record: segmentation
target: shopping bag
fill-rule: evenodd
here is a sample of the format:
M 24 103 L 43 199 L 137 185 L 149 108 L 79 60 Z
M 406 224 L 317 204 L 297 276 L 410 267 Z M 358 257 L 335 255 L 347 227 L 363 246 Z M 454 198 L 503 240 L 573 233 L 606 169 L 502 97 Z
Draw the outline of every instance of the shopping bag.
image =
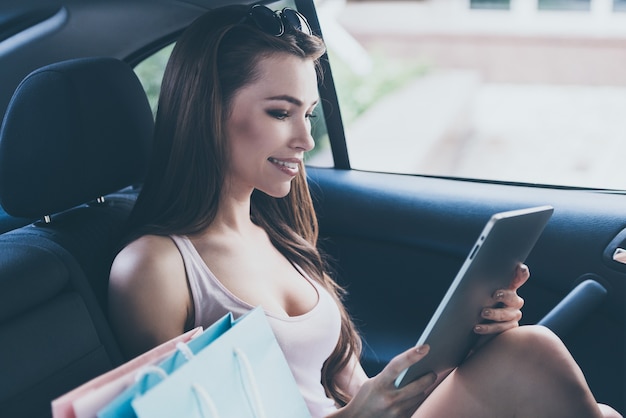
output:
M 242 317 L 226 332 L 161 382 L 141 396 L 131 401 L 138 418 L 173 417 L 232 418 L 302 418 L 311 416 L 288 365 L 262 310 L 258 308 Z
M 52 401 L 51 405 L 53 418 L 95 418 L 98 411 L 126 389 L 133 384 L 137 370 L 148 365 L 157 364 L 176 350 L 176 344 L 189 342 L 193 338 L 201 334 L 203 327 L 198 327 L 152 349 L 108 372 L 93 379 Z
M 169 356 L 155 366 L 150 366 L 140 369 L 135 372 L 133 378 L 135 382 L 96 413 L 98 418 L 135 418 L 136 416 L 131 404 L 131 401 L 162 381 L 165 377 L 187 362 L 190 357 L 199 352 L 232 327 L 234 322 L 231 314 L 229 313 L 213 324 L 203 332 L 188 343 L 181 345 L 179 342 L 175 351 Z

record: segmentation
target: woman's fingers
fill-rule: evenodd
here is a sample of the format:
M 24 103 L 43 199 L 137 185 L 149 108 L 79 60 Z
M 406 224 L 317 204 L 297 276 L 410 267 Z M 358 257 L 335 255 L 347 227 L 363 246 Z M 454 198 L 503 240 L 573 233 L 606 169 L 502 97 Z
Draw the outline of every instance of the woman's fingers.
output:
M 481 316 L 485 319 L 492 321 L 499 322 L 503 322 L 514 321 L 518 322 L 522 317 L 522 313 L 519 308 L 515 307 L 507 308 L 484 308 L 481 313 Z
M 402 390 L 411 395 L 411 399 L 416 399 L 420 398 L 423 400 L 423 396 L 425 391 L 435 383 L 437 376 L 436 374 L 431 372 L 413 381 L 402 388 Z
M 395 381 L 402 371 L 425 357 L 429 351 L 429 346 L 425 345 L 412 348 L 394 357 L 384 369 L 376 376 L 364 383 L 359 391 L 345 408 L 359 412 L 359 417 L 370 417 L 377 418 L 382 416 L 389 417 L 409 417 L 423 401 L 426 396 L 424 392 L 434 383 L 436 377 L 434 373 L 430 373 L 400 388 L 396 388 Z
M 521 308 L 523 304 L 523 299 L 518 297 L 511 303 L 515 306 L 507 306 L 500 308 L 489 307 L 482 310 L 481 315 L 487 322 L 475 325 L 474 331 L 479 334 L 491 334 L 500 333 L 512 328 L 519 326 L 519 321 L 521 320 L 522 316 Z
M 379 377 L 389 380 L 390 387 L 389 398 L 390 401 L 388 413 L 389 416 L 398 416 L 407 417 L 411 415 L 424 400 L 426 397 L 426 390 L 433 385 L 436 380 L 436 374 L 431 372 L 424 375 L 400 388 L 396 388 L 395 381 L 399 374 L 406 368 L 416 363 L 425 357 L 431 348 L 427 345 L 422 345 L 408 350 L 395 357 L 380 374 Z
M 419 361 L 427 355 L 430 349 L 429 345 L 421 345 L 407 350 L 393 358 L 382 371 L 379 375 L 380 378 L 393 384 L 402 371 Z
M 398 416 L 405 417 L 413 416 L 418 407 L 423 403 L 427 396 L 426 391 L 435 382 L 436 376 L 433 374 L 429 374 L 417 379 L 401 389 L 406 396 L 405 398 L 397 401 L 395 406 L 397 406 Z
M 493 334 L 498 334 L 511 329 L 515 328 L 519 326 L 519 321 L 508 321 L 504 322 L 483 323 L 479 324 L 474 327 L 474 332 L 478 334 L 484 335 Z
M 524 304 L 524 299 L 519 296 L 515 290 L 501 289 L 493 293 L 492 300 L 492 306 L 501 306 L 510 308 L 521 309 Z
M 402 371 L 414 364 L 418 362 L 426 356 L 430 350 L 430 346 L 426 345 L 422 345 L 410 349 L 394 357 L 377 377 L 383 380 L 385 385 L 390 385 L 394 391 L 401 391 L 407 397 L 414 397 L 422 393 L 436 381 L 436 373 L 429 373 L 398 389 L 395 385 L 395 381 Z
M 481 310 L 481 317 L 487 321 L 485 323 L 477 324 L 474 329 L 476 333 L 484 335 L 491 334 L 497 334 L 518 326 L 522 316 L 521 310 L 524 304 L 524 299 L 517 294 L 517 289 L 527 281 L 530 275 L 527 265 L 519 264 L 515 276 L 508 289 L 501 289 L 496 291 L 492 296 L 492 305 Z
M 517 267 L 515 276 L 511 282 L 509 288 L 511 290 L 516 290 L 520 287 L 529 279 L 530 275 L 529 268 L 525 264 L 521 263 Z

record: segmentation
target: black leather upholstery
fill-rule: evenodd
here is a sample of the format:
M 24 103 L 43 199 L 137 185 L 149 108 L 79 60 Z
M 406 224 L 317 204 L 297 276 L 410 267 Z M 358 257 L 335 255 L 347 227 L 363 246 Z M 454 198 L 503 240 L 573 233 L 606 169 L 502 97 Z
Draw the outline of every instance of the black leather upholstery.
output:
M 142 181 L 151 142 L 153 121 L 146 95 L 131 68 L 121 61 L 108 58 L 90 58 L 69 61 L 48 66 L 32 73 L 18 87 L 9 107 L 0 136 L 0 199 L 7 212 L 14 216 L 31 217 L 51 216 L 51 223 L 38 222 L 0 235 L 0 415 L 10 417 L 51 416 L 50 401 L 58 396 L 121 363 L 123 359 L 106 317 L 106 297 L 109 269 L 125 230 L 125 222 L 138 193 L 131 186 Z M 104 203 L 92 201 L 104 195 Z

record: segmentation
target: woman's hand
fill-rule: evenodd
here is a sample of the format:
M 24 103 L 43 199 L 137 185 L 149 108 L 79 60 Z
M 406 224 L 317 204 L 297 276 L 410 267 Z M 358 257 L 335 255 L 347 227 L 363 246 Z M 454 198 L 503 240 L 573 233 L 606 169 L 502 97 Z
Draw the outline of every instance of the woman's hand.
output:
M 331 417 L 385 418 L 410 417 L 426 397 L 425 392 L 435 381 L 436 377 L 434 373 L 428 374 L 400 388 L 396 388 L 394 381 L 404 369 L 424 358 L 429 353 L 429 346 L 425 345 L 412 348 L 394 357 L 378 375 L 366 381 L 350 402 Z
M 501 289 L 494 292 L 492 299 L 493 303 L 483 309 L 481 315 L 486 321 L 475 326 L 475 333 L 483 335 L 498 334 L 508 330 L 519 326 L 519 322 L 522 316 L 521 309 L 525 301 L 517 294 L 517 289 L 521 287 L 528 279 L 530 275 L 528 267 L 523 264 L 519 264 L 514 277 L 508 289 Z

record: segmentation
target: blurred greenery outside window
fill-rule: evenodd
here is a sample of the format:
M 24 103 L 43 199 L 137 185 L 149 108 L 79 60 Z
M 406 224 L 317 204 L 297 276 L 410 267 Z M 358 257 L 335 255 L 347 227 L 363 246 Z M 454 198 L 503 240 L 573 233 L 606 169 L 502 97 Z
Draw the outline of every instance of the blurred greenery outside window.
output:
M 135 71 L 148 97 L 149 102 L 154 116 L 156 114 L 162 79 L 167 62 L 171 54 L 174 44 L 170 44 L 156 53 L 147 58 L 135 67 Z

